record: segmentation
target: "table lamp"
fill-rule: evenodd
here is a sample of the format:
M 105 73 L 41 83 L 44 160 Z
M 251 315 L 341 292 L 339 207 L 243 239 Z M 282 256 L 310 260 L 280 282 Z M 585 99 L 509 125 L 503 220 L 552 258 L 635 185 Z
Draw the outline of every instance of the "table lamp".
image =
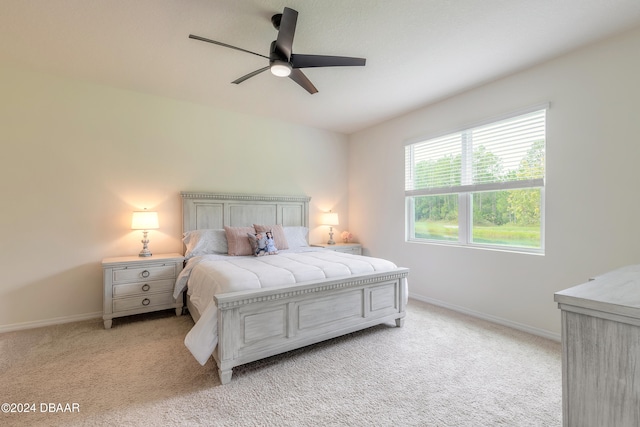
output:
M 326 225 L 330 226 L 329 236 L 330 236 L 329 240 L 326 244 L 332 245 L 336 243 L 333 239 L 333 228 L 331 228 L 335 225 L 339 225 L 339 223 L 338 214 L 330 211 L 323 215 L 323 224 Z
M 148 230 L 159 228 L 158 215 L 156 211 L 147 211 L 146 209 L 142 211 L 135 211 L 133 212 L 131 229 L 136 230 L 143 230 L 143 240 L 140 242 L 143 243 L 143 247 L 139 255 L 141 257 L 148 257 L 153 255 L 148 248 L 149 241 L 147 236 Z

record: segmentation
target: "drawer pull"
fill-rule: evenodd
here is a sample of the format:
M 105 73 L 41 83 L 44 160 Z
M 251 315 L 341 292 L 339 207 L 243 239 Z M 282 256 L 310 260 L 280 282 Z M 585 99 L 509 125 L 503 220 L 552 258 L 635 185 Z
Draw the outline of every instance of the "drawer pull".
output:
M 142 304 L 144 306 L 148 306 L 150 304 L 150 300 L 148 298 L 144 298 L 146 299 L 143 299 Z
M 148 284 L 144 284 L 142 287 L 142 291 L 149 291 L 150 287 L 150 285 Z
M 150 273 L 148 270 L 143 270 L 145 271 L 142 271 L 141 275 L 144 279 L 145 278 L 149 277 Z

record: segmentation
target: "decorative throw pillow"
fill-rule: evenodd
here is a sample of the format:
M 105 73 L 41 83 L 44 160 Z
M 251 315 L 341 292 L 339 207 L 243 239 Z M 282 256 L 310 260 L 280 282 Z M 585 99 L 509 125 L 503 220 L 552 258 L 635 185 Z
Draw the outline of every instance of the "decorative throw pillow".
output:
M 228 247 L 228 255 L 233 256 L 243 256 L 252 255 L 253 253 L 247 234 L 255 234 L 256 232 L 253 227 L 234 227 L 224 226 Z
M 275 246 L 280 250 L 289 249 L 289 247 L 282 225 L 266 225 L 252 224 L 257 232 L 266 233 L 267 231 L 271 231 L 275 242 Z
M 258 243 L 257 236 L 253 234 L 249 233 L 247 233 L 247 236 L 252 250 L 252 254 L 255 255 L 257 255 Z
M 248 240 L 252 249 L 252 253 L 254 256 L 258 256 L 267 254 L 266 238 L 262 233 L 262 238 L 258 240 L 258 234 L 247 233 Z

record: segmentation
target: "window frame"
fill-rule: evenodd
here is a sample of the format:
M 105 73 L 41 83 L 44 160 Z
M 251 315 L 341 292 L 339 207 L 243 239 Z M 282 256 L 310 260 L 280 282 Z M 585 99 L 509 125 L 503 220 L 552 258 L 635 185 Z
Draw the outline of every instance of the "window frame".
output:
M 545 207 L 546 167 L 547 129 L 549 103 L 537 105 L 460 127 L 454 130 L 411 139 L 404 144 L 405 148 L 414 145 L 441 137 L 459 133 L 463 135 L 475 128 L 489 125 L 544 110 L 545 114 L 544 123 L 544 170 L 542 178 L 475 185 L 464 184 L 450 188 L 457 191 L 449 191 L 445 188 L 438 188 L 436 192 L 432 194 L 423 190 L 406 190 L 407 163 L 406 150 L 404 155 L 405 167 L 405 242 L 463 247 L 486 249 L 500 251 L 545 255 L 545 245 L 546 211 Z M 540 248 L 473 242 L 473 194 L 488 191 L 518 190 L 523 189 L 540 189 Z M 415 238 L 415 197 L 441 195 L 458 194 L 458 241 L 419 238 Z M 462 159 L 461 173 L 465 173 L 465 164 L 469 164 L 468 160 Z M 461 143 L 461 156 L 468 156 L 464 149 L 465 144 Z M 411 158 L 410 164 L 412 168 L 416 166 L 415 160 Z

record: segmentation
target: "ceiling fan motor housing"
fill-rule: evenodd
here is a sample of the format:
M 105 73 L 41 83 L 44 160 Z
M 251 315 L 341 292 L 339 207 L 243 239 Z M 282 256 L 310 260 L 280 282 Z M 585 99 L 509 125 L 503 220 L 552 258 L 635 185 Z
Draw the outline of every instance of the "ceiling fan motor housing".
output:
M 274 61 L 278 61 L 289 62 L 289 58 L 282 52 L 278 49 L 277 44 L 275 39 L 271 44 L 270 49 L 270 55 L 269 53 L 270 63 Z
M 276 41 L 271 42 L 270 54 L 270 58 L 269 62 L 270 66 L 270 70 L 273 75 L 280 77 L 287 77 L 291 74 L 292 66 L 288 58 L 283 53 L 279 51 Z

